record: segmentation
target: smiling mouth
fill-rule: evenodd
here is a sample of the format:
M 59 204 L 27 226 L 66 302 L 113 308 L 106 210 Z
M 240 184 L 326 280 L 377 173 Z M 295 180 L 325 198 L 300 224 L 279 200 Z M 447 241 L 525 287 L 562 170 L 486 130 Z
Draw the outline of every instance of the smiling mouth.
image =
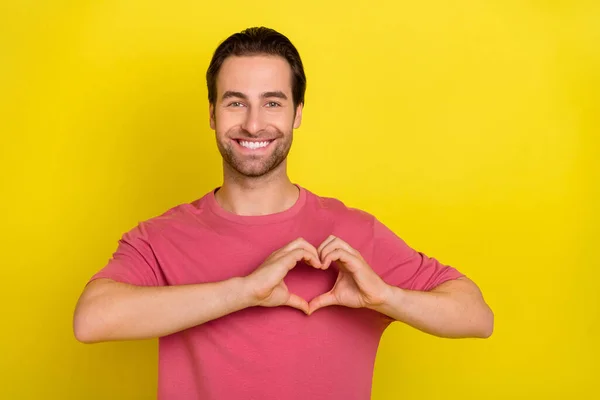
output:
M 251 141 L 236 139 L 235 141 L 242 147 L 253 150 L 265 148 L 274 140 L 256 141 Z

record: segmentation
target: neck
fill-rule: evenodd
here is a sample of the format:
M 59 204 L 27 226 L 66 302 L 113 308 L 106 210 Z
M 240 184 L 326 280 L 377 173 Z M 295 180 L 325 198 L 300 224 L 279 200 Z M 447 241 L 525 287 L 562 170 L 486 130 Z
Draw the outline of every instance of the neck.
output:
M 285 211 L 293 206 L 297 200 L 299 195 L 298 187 L 291 182 L 285 170 L 285 165 L 281 165 L 277 169 L 264 176 L 258 177 L 243 177 L 224 166 L 224 182 L 215 195 L 216 200 L 224 209 L 237 215 L 250 216 L 267 215 Z

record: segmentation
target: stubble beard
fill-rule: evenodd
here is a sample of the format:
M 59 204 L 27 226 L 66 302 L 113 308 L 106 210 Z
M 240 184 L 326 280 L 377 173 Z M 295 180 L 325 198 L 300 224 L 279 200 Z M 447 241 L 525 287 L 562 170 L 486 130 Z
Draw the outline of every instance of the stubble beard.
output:
M 239 145 L 230 139 L 232 137 L 240 138 L 245 136 L 249 138 L 251 136 L 242 134 L 237 130 L 231 131 L 224 135 L 224 139 L 220 139 L 217 135 L 217 146 L 225 164 L 224 166 L 228 167 L 238 174 L 240 177 L 257 178 L 265 176 L 277 169 L 287 157 L 290 151 L 293 140 L 293 136 L 291 131 L 286 133 L 274 128 L 267 133 L 262 132 L 253 136 L 252 138 L 258 138 L 262 136 L 277 139 L 268 146 L 276 146 L 265 156 L 241 155 L 234 147 Z

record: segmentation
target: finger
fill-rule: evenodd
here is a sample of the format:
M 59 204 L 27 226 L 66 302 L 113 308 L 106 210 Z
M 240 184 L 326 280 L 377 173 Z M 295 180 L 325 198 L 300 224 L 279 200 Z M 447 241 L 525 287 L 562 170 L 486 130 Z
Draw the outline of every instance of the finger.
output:
M 328 292 L 318 296 L 311 300 L 308 304 L 309 309 L 308 311 L 308 315 L 312 314 L 319 309 L 329 306 L 336 305 L 340 305 L 336 298 L 332 292 Z
M 336 237 L 337 236 L 331 235 L 325 239 L 320 245 L 317 250 L 319 257 L 320 258 L 322 259 L 322 250 L 330 243 L 336 239 Z
M 355 257 L 360 257 L 360 253 L 347 243 L 338 237 L 336 237 L 330 241 L 325 245 L 324 245 L 319 254 L 319 257 L 322 261 L 327 255 L 327 254 L 337 249 L 342 249 L 351 254 L 357 256 Z
M 310 313 L 309 312 L 309 306 L 307 302 L 302 298 L 295 294 L 290 293 L 289 297 L 285 305 L 298 309 L 302 311 L 306 314 Z
M 314 267 L 319 269 L 323 267 L 321 260 L 317 256 L 317 255 L 310 252 L 303 248 L 298 248 L 288 253 L 288 254 L 294 262 L 290 262 L 288 265 L 288 269 L 291 270 L 295 266 L 298 261 L 304 260 L 308 264 Z
M 318 254 L 317 249 L 310 243 L 303 238 L 301 237 L 296 239 L 283 248 L 289 252 L 298 249 L 303 249 L 313 254 L 316 259 L 319 260 L 319 265 L 317 268 L 321 268 L 320 258 Z
M 352 273 L 355 273 L 359 271 L 361 266 L 361 262 L 359 258 L 352 254 L 351 254 L 344 249 L 338 248 L 327 253 L 325 257 L 322 261 L 325 269 L 329 267 L 333 261 L 341 261 L 340 266 Z

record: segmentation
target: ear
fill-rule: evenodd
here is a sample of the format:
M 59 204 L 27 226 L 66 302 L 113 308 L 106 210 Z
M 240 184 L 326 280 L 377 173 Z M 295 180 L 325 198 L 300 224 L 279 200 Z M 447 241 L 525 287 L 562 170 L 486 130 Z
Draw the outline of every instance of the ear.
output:
M 300 127 L 302 118 L 303 105 L 301 102 L 296 108 L 296 112 L 294 120 L 293 128 L 296 129 Z
M 215 116 L 215 110 L 214 105 L 210 104 L 209 109 L 210 127 L 210 128 L 214 130 L 216 129 Z

